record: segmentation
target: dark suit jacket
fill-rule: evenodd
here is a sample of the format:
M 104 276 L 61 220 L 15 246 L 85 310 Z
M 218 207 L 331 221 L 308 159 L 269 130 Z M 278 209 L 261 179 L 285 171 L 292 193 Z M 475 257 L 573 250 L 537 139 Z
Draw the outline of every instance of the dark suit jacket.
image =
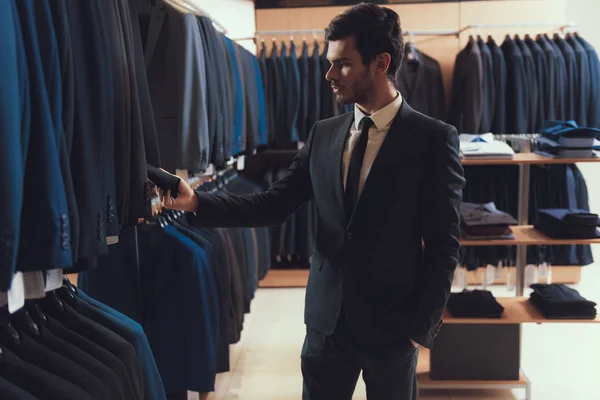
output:
M 483 69 L 480 49 L 472 36 L 471 39 L 465 48 L 457 55 L 454 69 L 451 100 L 448 120 L 450 124 L 456 127 L 460 133 L 465 133 L 478 134 L 481 123 L 481 119 L 483 110 Z
M 535 66 L 535 78 L 537 82 L 538 101 L 537 103 L 536 118 L 534 126 L 534 132 L 538 132 L 544 128 L 544 124 L 546 120 L 546 98 L 550 96 L 547 91 L 548 85 L 548 75 L 546 59 L 544 52 L 538 43 L 532 39 L 528 34 L 524 40 L 532 55 Z
M 575 119 L 579 126 L 588 126 L 588 108 L 593 87 L 590 74 L 588 55 L 585 49 L 575 37 L 570 34 L 565 41 L 572 47 L 575 54 L 576 66 L 576 78 L 575 99 Z
M 550 39 L 546 34 L 543 38 L 554 51 L 554 61 L 556 68 L 556 109 L 555 113 L 558 120 L 566 120 L 566 95 L 567 73 L 565 60 L 561 50 L 555 42 Z
M 554 42 L 562 54 L 565 63 L 566 71 L 564 88 L 565 113 L 564 120 L 575 120 L 577 116 L 576 113 L 576 88 L 578 88 L 578 82 L 577 84 L 578 75 L 577 64 L 574 50 L 563 38 L 558 35 L 554 35 Z
M 0 109 L 0 138 L 0 185 L 5 192 L 0 212 L 3 229 L 0 235 L 0 252 L 5 255 L 0 260 L 0 291 L 5 291 L 9 289 L 16 263 L 20 226 L 20 219 L 24 179 L 25 147 L 23 141 L 22 115 L 26 109 L 28 98 L 26 94 L 27 84 L 25 59 L 19 21 L 14 9 L 14 2 L 1 2 L 0 7 L 0 37 L 6 38 L 0 44 L 0 53 L 4 55 L 0 67 L 0 72 L 4 78 L 0 87 L 0 103 L 6 105 Z
M 46 2 L 37 2 L 27 0 L 16 3 L 17 14 L 19 18 L 27 60 L 27 71 L 30 84 L 31 125 L 27 136 L 21 138 L 22 143 L 27 143 L 25 164 L 21 170 L 25 172 L 21 213 L 19 251 L 17 261 L 17 269 L 26 271 L 33 270 L 59 268 L 69 268 L 73 263 L 70 243 L 69 210 L 59 160 L 62 128 L 56 129 L 62 117 L 61 109 L 53 108 L 49 102 L 62 99 L 61 92 L 57 46 L 49 8 Z M 46 75 L 53 79 L 46 85 Z
M 420 114 L 404 103 L 397 115 L 372 167 L 363 192 L 353 214 L 344 215 L 341 164 L 343 149 L 353 118 L 352 113 L 319 122 L 314 127 L 307 142 L 283 177 L 263 193 L 247 195 L 219 195 L 198 192 L 199 205 L 194 222 L 199 225 L 226 226 L 259 226 L 280 224 L 303 204 L 314 198 L 319 210 L 318 231 L 306 296 L 305 319 L 306 325 L 328 336 L 334 331 L 343 300 L 346 318 L 357 340 L 366 343 L 386 343 L 409 337 L 427 347 L 431 345 L 449 294 L 459 249 L 459 218 L 458 209 L 465 181 L 458 153 L 458 136 L 454 128 Z M 403 255 L 402 269 L 397 264 L 398 253 Z M 397 157 L 397 148 L 404 148 L 403 157 Z
M 396 75 L 396 83 L 402 96 L 418 111 L 433 118 L 442 119 L 446 116 L 445 103 L 445 95 L 440 66 L 436 60 L 419 51 L 414 48 L 413 53 L 414 59 L 405 59 L 402 64 Z
M 287 88 L 286 93 L 288 97 L 287 105 L 288 129 L 289 141 L 296 142 L 299 140 L 299 134 L 297 126 L 297 121 L 299 117 L 300 103 L 301 94 L 300 91 L 300 72 L 296 52 L 296 46 L 294 42 L 291 42 L 288 56 L 287 57 Z
M 310 129 L 321 118 L 321 102 L 322 96 L 321 89 L 326 71 L 322 71 L 322 62 L 319 43 L 315 40 L 314 45 L 313 52 L 309 60 L 309 80 L 308 84 L 309 102 L 307 124 L 307 128 Z
M 210 84 L 214 83 L 215 79 L 206 79 L 208 60 L 205 60 L 205 44 L 201 36 L 196 16 L 185 10 L 178 8 L 170 3 L 161 2 L 155 9 L 151 18 L 145 52 L 148 80 L 161 153 L 161 160 L 164 168 L 173 171 L 178 168 L 197 170 L 204 170 L 208 165 L 211 154 L 210 144 L 214 138 L 216 123 L 210 119 L 216 114 L 211 106 L 216 104 L 208 99 L 207 93 L 212 93 Z M 194 51 L 187 52 L 185 48 L 190 48 Z
M 556 120 L 556 115 L 557 89 L 556 85 L 557 79 L 557 66 L 555 61 L 556 57 L 554 49 L 551 45 L 542 35 L 538 35 L 535 41 L 541 50 L 543 55 L 543 61 L 546 67 L 542 68 L 544 75 L 544 86 L 542 90 L 544 95 L 541 98 L 541 103 L 543 111 L 544 120 Z
M 494 62 L 492 53 L 488 45 L 484 42 L 483 38 L 478 37 L 477 44 L 480 49 L 482 61 L 482 65 L 483 77 L 482 81 L 483 91 L 483 105 L 480 132 L 483 133 L 491 132 L 496 105 L 496 99 L 494 75 Z
M 297 127 L 300 140 L 305 141 L 307 137 L 310 127 L 307 126 L 308 111 L 309 105 L 309 92 L 308 94 L 309 86 L 308 82 L 309 74 L 308 45 L 305 40 L 302 45 L 302 51 L 301 55 L 298 59 L 298 63 L 300 80 L 300 104 L 297 122 Z
M 600 80 L 596 78 L 600 75 L 600 62 L 596 50 L 583 38 L 576 34 L 576 37 L 582 45 L 586 51 L 588 56 L 589 70 L 590 77 L 594 77 L 591 80 L 592 85 L 589 105 L 588 110 L 588 125 L 591 127 L 600 127 Z
M 488 47 L 492 55 L 494 84 L 495 104 L 492 123 L 491 132 L 501 134 L 506 132 L 506 106 L 507 84 L 507 70 L 504 55 L 501 49 L 490 35 L 487 42 Z
M 531 133 L 536 131 L 537 114 L 539 98 L 538 83 L 536 73 L 536 64 L 530 49 L 520 37 L 516 36 L 514 40 L 519 47 L 523 55 L 527 84 L 525 92 L 525 99 L 527 107 L 527 132 Z
M 526 91 L 528 86 L 528 76 L 522 51 L 517 44 L 508 36 L 501 46 L 503 51 L 507 67 L 507 96 L 506 103 L 507 107 L 506 124 L 506 133 L 514 134 L 519 133 L 526 133 L 528 130 L 528 107 Z

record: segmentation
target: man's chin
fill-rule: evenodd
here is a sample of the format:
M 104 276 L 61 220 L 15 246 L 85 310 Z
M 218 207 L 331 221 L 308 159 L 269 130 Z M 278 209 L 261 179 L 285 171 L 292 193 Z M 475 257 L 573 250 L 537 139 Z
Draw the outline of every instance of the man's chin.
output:
M 356 102 L 351 99 L 343 95 L 339 94 L 335 94 L 335 98 L 337 103 L 341 105 L 355 104 L 354 103 Z

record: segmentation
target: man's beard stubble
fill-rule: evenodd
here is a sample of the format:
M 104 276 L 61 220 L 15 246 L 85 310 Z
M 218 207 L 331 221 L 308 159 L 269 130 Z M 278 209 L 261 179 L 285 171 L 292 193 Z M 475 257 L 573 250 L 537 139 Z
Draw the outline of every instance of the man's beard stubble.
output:
M 344 96 L 336 95 L 336 101 L 340 104 L 362 104 L 367 103 L 373 92 L 374 85 L 371 79 L 371 75 L 369 69 L 366 69 L 361 79 L 357 79 L 354 83 L 350 89 L 348 95 Z

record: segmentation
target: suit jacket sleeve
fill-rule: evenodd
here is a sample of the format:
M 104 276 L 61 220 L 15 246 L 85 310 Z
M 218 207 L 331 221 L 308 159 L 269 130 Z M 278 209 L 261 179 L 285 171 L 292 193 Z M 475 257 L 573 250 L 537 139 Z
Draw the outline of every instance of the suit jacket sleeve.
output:
M 459 205 L 462 199 L 462 190 L 465 184 L 464 173 L 458 153 L 459 143 L 456 129 L 452 127 L 433 138 L 431 159 L 421 192 L 421 196 L 426 205 L 420 221 L 422 239 L 424 243 L 423 268 L 418 280 L 413 308 L 410 312 L 410 338 L 430 349 L 449 296 L 454 273 L 458 260 L 460 241 L 459 214 Z
M 313 193 L 309 165 L 309 161 L 313 139 L 317 124 L 311 130 L 307 144 L 299 151 L 291 165 L 277 182 L 273 183 L 266 192 L 243 195 L 210 194 L 197 191 L 199 204 L 193 220 L 194 225 L 205 226 L 234 227 L 273 226 L 281 224 L 294 212 L 313 197 Z

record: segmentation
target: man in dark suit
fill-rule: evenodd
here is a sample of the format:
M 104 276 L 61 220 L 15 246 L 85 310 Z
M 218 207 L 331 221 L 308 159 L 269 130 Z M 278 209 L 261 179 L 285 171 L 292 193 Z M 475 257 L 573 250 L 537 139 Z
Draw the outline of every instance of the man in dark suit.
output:
M 403 400 L 416 398 L 416 366 L 419 346 L 432 347 L 450 291 L 459 249 L 459 207 L 465 182 L 458 152 L 458 136 L 455 128 L 416 112 L 404 101 L 395 88 L 394 78 L 401 63 L 404 49 L 399 18 L 393 10 L 369 4 L 360 4 L 333 19 L 326 31 L 330 68 L 326 75 L 339 103 L 356 104 L 353 112 L 318 122 L 313 126 L 306 143 L 283 176 L 264 193 L 245 195 L 226 195 L 195 193 L 182 181 L 176 200 L 167 192 L 161 195 L 167 207 L 195 212 L 194 223 L 207 226 L 254 226 L 279 224 L 306 202 L 314 198 L 318 209 L 317 239 L 306 293 L 305 318 L 307 333 L 302 351 L 303 399 L 349 400 L 362 370 L 369 400 Z

